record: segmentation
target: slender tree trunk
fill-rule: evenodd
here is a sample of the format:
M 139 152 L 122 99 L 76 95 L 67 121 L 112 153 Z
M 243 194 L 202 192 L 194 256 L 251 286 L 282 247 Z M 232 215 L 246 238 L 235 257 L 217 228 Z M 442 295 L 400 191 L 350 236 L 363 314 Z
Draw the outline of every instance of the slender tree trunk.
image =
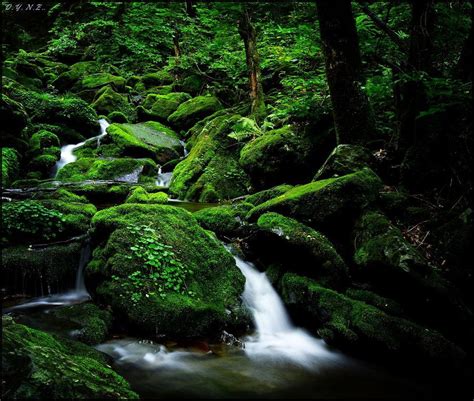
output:
M 178 28 L 176 28 L 173 37 L 173 43 L 174 53 L 176 61 L 176 64 L 179 64 L 179 60 L 181 56 L 180 39 L 181 34 Z
M 191 0 L 187 0 L 185 1 L 186 9 L 186 13 L 187 13 L 189 17 L 194 18 L 196 17 L 196 11 L 194 7 L 193 1 Z
M 420 111 L 424 109 L 427 103 L 425 87 L 422 81 L 415 76 L 423 72 L 428 73 L 432 72 L 432 65 L 431 61 L 432 51 L 432 43 L 431 36 L 433 28 L 433 0 L 412 0 L 411 4 L 412 8 L 411 30 L 410 37 L 410 44 L 407 62 L 404 69 L 406 73 L 413 76 L 408 80 L 401 77 L 401 82 L 395 88 L 396 107 L 398 118 L 398 135 L 396 147 L 400 155 L 403 156 L 407 149 L 417 141 L 417 134 L 416 119 Z
M 329 87 L 333 111 L 333 115 L 338 143 L 364 144 L 375 135 L 375 125 L 367 97 L 363 89 L 364 84 L 358 38 L 352 11 L 351 2 L 347 0 L 338 1 L 336 6 L 334 2 L 329 0 L 317 0 L 317 4 L 319 24 L 325 59 L 326 74 Z
M 239 33 L 244 43 L 246 56 L 246 61 L 248 73 L 251 105 L 251 114 L 258 120 L 264 117 L 265 109 L 264 95 L 261 80 L 261 73 L 260 68 L 259 55 L 257 50 L 256 31 L 252 24 L 249 12 L 247 8 L 244 8 L 240 19 L 238 23 Z

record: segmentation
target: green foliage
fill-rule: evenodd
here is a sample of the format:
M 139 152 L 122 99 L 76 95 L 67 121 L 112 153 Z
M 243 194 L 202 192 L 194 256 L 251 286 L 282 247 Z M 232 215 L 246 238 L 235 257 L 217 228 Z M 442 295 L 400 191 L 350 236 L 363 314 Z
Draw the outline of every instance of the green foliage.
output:
M 2 221 L 3 227 L 2 242 L 6 243 L 18 241 L 25 242 L 32 240 L 36 240 L 39 236 L 46 240 L 54 240 L 64 229 L 65 218 L 64 214 L 56 210 L 52 210 L 45 207 L 38 201 L 27 201 L 2 203 Z
M 141 268 L 129 274 L 127 281 L 122 281 L 118 276 L 112 276 L 113 280 L 120 281 L 124 291 L 123 296 L 130 296 L 131 301 L 136 304 L 141 300 L 143 296 L 148 297 L 157 295 L 163 298 L 170 292 L 174 292 L 194 296 L 193 292 L 187 289 L 186 281 L 193 272 L 185 267 L 177 257 L 171 246 L 165 244 L 160 241 L 160 237 L 157 231 L 150 226 L 142 225 L 130 225 L 126 228 L 129 233 L 133 243 L 130 247 L 131 255 L 126 256 L 130 259 L 138 259 Z
M 19 170 L 19 166 L 18 153 L 14 149 L 10 148 L 5 148 L 1 147 L 1 163 L 2 167 L 1 174 L 1 183 L 2 187 L 9 185 L 18 174 Z

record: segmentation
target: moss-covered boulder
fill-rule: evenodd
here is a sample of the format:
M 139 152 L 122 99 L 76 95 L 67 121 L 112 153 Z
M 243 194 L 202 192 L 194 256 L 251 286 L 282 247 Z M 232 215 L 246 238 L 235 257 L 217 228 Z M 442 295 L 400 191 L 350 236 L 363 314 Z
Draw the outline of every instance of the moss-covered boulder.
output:
M 149 122 L 136 124 L 112 124 L 107 128 L 108 136 L 104 137 L 103 144 L 107 146 L 106 152 L 110 155 L 118 156 L 139 157 L 147 157 L 153 159 L 162 165 L 174 159 L 180 158 L 184 153 L 183 145 L 178 138 L 175 132 L 162 124 L 150 120 Z
M 80 132 L 86 137 L 97 135 L 100 131 L 97 114 L 86 102 L 79 98 L 70 94 L 63 96 L 59 96 L 43 92 L 31 90 L 13 81 L 10 80 L 4 83 L 4 91 L 14 100 L 22 104 L 27 113 L 30 118 L 32 123 L 40 123 L 53 124 L 67 127 Z
M 52 85 L 61 91 L 71 90 L 77 83 L 87 76 L 104 72 L 107 73 L 114 73 L 114 67 L 108 64 L 100 63 L 96 61 L 82 61 L 71 65 L 68 70 L 61 73 L 52 83 Z
M 107 116 L 107 119 L 112 123 L 129 123 L 128 117 L 123 113 L 119 111 L 114 111 Z
M 164 335 L 176 338 L 209 336 L 214 338 L 223 329 L 234 331 L 245 322 L 240 296 L 244 286 L 244 278 L 236 266 L 233 258 L 212 234 L 202 229 L 190 213 L 181 208 L 161 205 L 125 204 L 98 212 L 94 218 L 95 240 L 101 244 L 94 252 L 94 258 L 88 266 L 86 272 L 91 281 L 98 284 L 94 291 L 100 301 L 111 306 L 116 316 L 128 323 L 130 330 L 148 335 Z
M 61 181 L 76 182 L 90 180 L 108 180 L 128 182 L 132 183 L 143 182 L 153 180 L 156 175 L 156 165 L 151 159 L 116 158 L 101 159 L 82 157 L 76 161 L 68 164 L 58 171 L 56 178 Z
M 396 227 L 382 214 L 372 210 L 362 215 L 355 225 L 353 236 L 355 248 L 354 261 L 357 267 L 353 272 L 354 276 L 359 280 L 369 283 L 383 294 L 399 301 L 409 314 L 437 327 L 444 332 L 456 332 L 455 326 L 461 332 L 458 325 L 469 325 L 472 314 L 465 306 L 451 286 L 427 261 L 420 253 L 417 248 L 408 242 L 403 236 L 402 232 Z
M 243 203 L 238 203 L 203 209 L 194 213 L 194 216 L 202 227 L 206 229 L 215 232 L 220 237 L 236 237 L 239 233 L 244 221 L 246 215 L 253 205 L 245 202 Z
M 160 86 L 173 83 L 175 78 L 167 71 L 162 70 L 157 72 L 147 73 L 141 77 L 140 82 L 143 83 L 146 89 L 157 86 Z
M 2 93 L 0 104 L 0 113 L 2 117 L 1 131 L 1 147 L 12 147 L 18 149 L 24 148 L 24 142 L 26 138 L 21 133 L 27 123 L 27 115 L 23 106 L 18 102 L 6 96 Z
M 263 190 L 248 196 L 245 199 L 245 201 L 254 205 L 257 206 L 267 201 L 283 194 L 293 188 L 293 185 L 283 184 L 282 185 L 276 186 L 266 190 Z
M 168 201 L 168 196 L 165 192 L 148 193 L 143 187 L 139 186 L 132 190 L 126 200 L 126 203 L 137 203 L 160 204 L 166 204 Z
M 180 104 L 191 99 L 191 96 L 186 93 L 174 92 L 166 95 L 158 95 L 152 94 L 148 95 L 143 104 L 143 108 L 145 108 L 139 116 L 144 120 L 154 120 L 166 123 L 169 116 L 176 111 Z
M 191 139 L 188 144 L 192 146 L 188 156 L 175 167 L 169 191 L 180 199 L 193 200 L 203 202 L 215 202 L 221 200 L 230 199 L 246 194 L 250 185 L 248 178 L 238 162 L 238 150 L 237 145 L 228 135 L 236 121 L 240 119 L 239 115 L 225 113 L 210 120 Z
M 267 261 L 267 265 L 275 263 L 283 264 L 284 269 L 301 273 L 315 279 L 323 286 L 333 288 L 342 288 L 348 283 L 348 270 L 346 265 L 331 242 L 323 235 L 315 230 L 293 219 L 285 217 L 276 213 L 266 213 L 259 217 L 257 224 L 260 230 L 254 235 L 259 238 L 253 238 L 254 247 L 257 247 L 259 256 Z
M 257 206 L 249 212 L 249 219 L 255 221 L 263 214 L 270 211 L 279 213 L 293 218 L 305 224 L 324 230 L 332 231 L 347 227 L 360 210 L 369 205 L 377 199 L 382 183 L 378 176 L 370 169 L 366 168 L 357 172 L 337 178 L 333 178 L 314 182 L 304 185 L 296 186 L 283 194 L 276 197 Z
M 312 151 L 312 143 L 301 133 L 297 133 L 290 125 L 279 129 L 270 131 L 260 136 L 246 144 L 242 149 L 240 155 L 240 163 L 251 179 L 254 186 L 261 189 L 266 188 L 283 183 L 292 183 L 300 181 L 301 176 L 311 163 L 310 158 Z
M 299 320 L 329 343 L 346 350 L 367 357 L 382 359 L 387 358 L 410 361 L 411 364 L 422 363 L 433 364 L 444 369 L 459 368 L 465 359 L 465 354 L 461 349 L 434 330 L 420 326 L 408 320 L 392 316 L 365 302 L 354 300 L 333 290 L 322 287 L 316 281 L 290 273 L 286 273 L 281 280 L 282 296 L 285 303 Z
M 119 92 L 123 91 L 125 88 L 125 79 L 119 76 L 116 76 L 109 73 L 102 72 L 102 73 L 91 74 L 84 76 L 75 86 L 76 91 L 86 90 L 99 89 L 102 87 L 109 85 Z
M 13 182 L 18 175 L 20 166 L 19 161 L 19 154 L 15 149 L 11 148 L 3 148 L 2 146 L 1 151 L 1 186 L 6 187 Z
M 132 391 L 128 383 L 108 366 L 99 353 L 82 344 L 63 340 L 41 331 L 33 329 L 23 325 L 14 323 L 11 318 L 2 317 L 2 397 L 14 399 L 138 399 L 137 394 Z
M 185 130 L 191 128 L 196 123 L 206 117 L 223 108 L 218 99 L 212 96 L 198 96 L 180 104 L 176 111 L 171 114 L 168 118 L 168 122 L 174 127 Z
M 95 207 L 91 204 L 82 201 L 75 201 L 56 199 L 43 199 L 41 200 L 28 200 L 20 201 L 2 202 L 2 243 L 15 244 L 19 244 L 42 243 L 83 234 L 88 230 L 91 217 L 96 211 Z
M 367 148 L 357 145 L 341 144 L 336 147 L 315 175 L 314 181 L 329 178 L 341 176 L 355 172 L 365 167 L 373 167 L 374 163 L 374 157 Z
M 129 120 L 133 120 L 135 117 L 134 108 L 129 104 L 128 97 L 117 92 L 110 86 L 107 86 L 98 91 L 95 99 L 91 106 L 98 114 L 107 115 L 113 112 L 117 111 L 123 113 Z
M 71 322 L 77 326 L 77 328 L 73 330 L 73 338 L 90 345 L 94 345 L 103 342 L 106 338 L 112 323 L 112 316 L 110 312 L 99 308 L 99 307 L 92 303 L 82 303 L 84 304 L 71 305 L 56 309 L 51 312 L 55 317 Z

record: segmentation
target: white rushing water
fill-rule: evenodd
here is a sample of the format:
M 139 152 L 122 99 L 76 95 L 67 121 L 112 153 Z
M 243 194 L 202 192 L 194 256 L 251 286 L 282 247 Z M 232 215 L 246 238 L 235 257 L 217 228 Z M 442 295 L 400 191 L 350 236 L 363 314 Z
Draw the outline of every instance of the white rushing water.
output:
M 250 311 L 256 327 L 256 332 L 245 339 L 245 351 L 248 357 L 256 360 L 268 359 L 276 361 L 285 361 L 309 368 L 317 367 L 318 363 L 337 359 L 339 355 L 328 349 L 323 340 L 314 338 L 302 329 L 294 326 L 291 321 L 280 297 L 272 286 L 265 273 L 260 272 L 251 264 L 234 255 L 237 265 L 246 279 L 243 301 Z
M 107 133 L 106 129 L 110 125 L 105 119 L 101 119 L 97 122 L 99 122 L 101 130 L 100 134 L 94 137 L 90 138 L 85 141 L 75 144 L 66 145 L 61 148 L 61 155 L 60 159 L 56 164 L 54 170 L 54 176 L 62 168 L 66 165 L 73 162 L 77 161 L 77 156 L 74 155 L 74 151 L 82 146 L 86 143 L 93 140 L 97 141 L 97 147 L 101 146 L 100 145 L 100 141 Z
M 75 288 L 67 292 L 40 297 L 35 298 L 25 303 L 17 305 L 3 312 L 8 312 L 16 310 L 26 309 L 51 306 L 61 306 L 80 303 L 89 300 L 90 296 L 86 288 L 83 275 L 84 269 L 90 258 L 91 252 L 89 243 L 84 245 L 81 251 L 77 274 L 76 272 Z
M 172 172 L 163 173 L 162 171 L 162 167 L 160 166 L 158 170 L 157 178 L 156 181 L 156 185 L 160 187 L 163 187 L 168 188 L 170 185 L 171 180 L 173 176 Z

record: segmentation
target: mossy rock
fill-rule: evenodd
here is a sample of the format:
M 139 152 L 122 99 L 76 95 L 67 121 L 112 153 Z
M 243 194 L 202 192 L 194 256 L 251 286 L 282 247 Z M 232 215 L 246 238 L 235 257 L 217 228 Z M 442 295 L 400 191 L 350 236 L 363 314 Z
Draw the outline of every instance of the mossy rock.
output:
M 253 205 L 243 202 L 245 203 L 238 203 L 203 209 L 194 213 L 194 216 L 202 227 L 206 229 L 215 232 L 220 237 L 236 237 L 244 223 L 245 216 L 252 207 L 253 209 Z
M 52 172 L 54 167 L 56 163 L 60 158 L 57 151 L 55 151 L 54 154 L 43 154 L 39 156 L 33 158 L 29 163 L 27 168 L 29 172 L 27 176 L 34 178 L 46 178 L 51 177 Z M 55 148 L 58 150 L 60 148 Z
M 101 302 L 111 305 L 115 316 L 121 316 L 122 322 L 128 322 L 129 329 L 142 335 L 163 335 L 173 338 L 184 338 L 209 336 L 213 338 L 223 329 L 233 332 L 247 322 L 240 298 L 244 285 L 244 278 L 236 266 L 233 258 L 212 234 L 202 229 L 192 215 L 183 209 L 170 206 L 143 204 L 125 204 L 98 212 L 94 218 L 95 238 L 102 245 L 94 251 L 94 257 L 86 269 L 86 274 L 98 285 L 95 292 Z M 191 273 L 186 276 L 186 292 L 179 292 L 171 288 L 158 295 L 153 284 L 146 287 L 139 283 L 135 288 L 130 281 L 129 276 L 143 270 L 143 261 L 139 258 L 129 258 L 130 253 L 136 245 L 137 237 L 131 234 L 130 226 L 140 226 L 144 224 L 156 231 L 160 242 L 169 247 L 168 256 L 172 255 L 174 262 L 185 267 Z
M 420 320 L 456 337 L 463 337 L 463 333 L 469 332 L 470 322 L 472 314 L 449 283 L 434 269 L 420 253 L 417 248 L 407 241 L 400 230 L 396 227 L 381 213 L 375 211 L 371 211 L 362 215 L 355 225 L 353 236 L 355 248 L 354 260 L 356 267 L 353 272 L 354 277 L 361 281 L 369 283 L 383 295 L 394 299 L 401 303 L 406 312 Z
M 180 199 L 192 200 L 203 202 L 215 202 L 220 200 L 231 199 L 246 194 L 250 185 L 248 178 L 238 163 L 238 150 L 235 143 L 227 136 L 235 123 L 241 116 L 226 113 L 212 119 L 199 131 L 195 135 L 189 143 L 192 147 L 187 157 L 175 167 L 169 191 Z
M 113 111 L 115 112 L 110 113 L 107 118 L 111 123 L 129 123 L 128 117 L 123 113 L 118 111 Z
M 189 93 L 194 96 L 199 95 L 206 82 L 201 75 L 190 75 L 181 80 L 177 83 L 175 87 L 179 90 L 184 92 Z
M 311 164 L 312 144 L 302 133 L 297 133 L 290 125 L 285 127 L 267 132 L 246 144 L 242 149 L 240 155 L 240 163 L 251 179 L 255 187 L 261 189 L 266 188 L 283 183 L 294 183 L 299 181 L 306 170 L 310 168 Z
M 132 190 L 126 200 L 126 203 L 136 203 L 159 204 L 166 204 L 168 201 L 168 196 L 165 192 L 149 193 L 142 187 L 140 186 Z
M 78 343 L 67 342 L 44 332 L 19 324 L 14 323 L 11 318 L 2 317 L 2 397 L 17 399 L 138 399 L 137 394 L 132 391 L 128 383 L 104 362 L 99 353 L 95 353 L 86 346 Z
M 140 81 L 144 84 L 147 89 L 151 87 L 163 85 L 168 84 L 170 84 L 174 82 L 174 77 L 168 72 L 163 70 L 155 72 L 149 73 L 148 73 L 142 76 Z
M 129 102 L 127 96 L 121 94 L 116 92 L 112 87 L 108 86 L 102 88 L 97 94 L 95 99 L 91 106 L 98 114 L 107 115 L 111 114 L 113 112 L 120 112 L 124 114 L 129 120 L 133 120 L 135 117 L 135 113 L 133 108 Z
M 218 99 L 212 96 L 198 96 L 180 104 L 176 111 L 168 117 L 168 122 L 173 126 L 185 130 L 191 128 L 196 123 L 206 117 L 223 108 Z
M 339 230 L 343 227 L 350 226 L 354 216 L 377 199 L 382 183 L 378 176 L 370 169 L 364 168 L 363 170 L 337 178 L 333 178 L 314 182 L 308 184 L 297 186 L 282 194 L 257 206 L 249 212 L 248 218 L 252 221 L 256 221 L 258 217 L 267 212 L 275 212 L 295 219 L 303 223 L 323 231 L 334 231 L 335 226 Z
M 52 83 L 52 85 L 61 91 L 69 90 L 83 78 L 89 75 L 104 72 L 113 72 L 113 69 L 110 65 L 97 62 L 98 61 L 82 61 L 71 65 L 68 70 L 61 73 Z
M 19 173 L 19 166 L 20 168 L 19 159 L 19 154 L 15 149 L 11 148 L 7 148 L 1 147 L 1 163 L 2 167 L 1 174 L 1 183 L 2 187 L 6 187 L 12 183 L 15 180 Z
M 260 191 L 246 197 L 245 201 L 254 205 L 257 206 L 261 204 L 278 196 L 282 195 L 288 191 L 293 188 L 293 185 L 283 184 L 282 185 L 276 186 L 266 190 Z
M 257 225 L 260 230 L 259 235 L 260 239 L 257 246 L 261 250 L 260 254 L 267 259 L 268 263 L 280 263 L 287 269 L 306 275 L 315 279 L 323 286 L 333 288 L 343 288 L 348 282 L 348 268 L 334 246 L 324 235 L 309 227 L 293 219 L 274 213 L 265 213 L 258 218 Z
M 313 181 L 346 175 L 360 170 L 365 167 L 369 167 L 373 168 L 375 160 L 373 156 L 367 148 L 357 145 L 341 144 L 336 147 L 316 174 Z
M 57 180 L 71 182 L 77 182 L 89 180 L 111 180 L 129 182 L 135 183 L 143 180 L 150 179 L 155 175 L 156 165 L 152 160 L 148 159 L 119 158 L 101 159 L 82 157 L 76 161 L 68 164 L 58 171 L 56 178 Z
M 88 104 L 81 99 L 72 95 L 58 96 L 44 92 L 39 92 L 25 88 L 25 87 L 13 81 L 6 81 L 3 88 L 10 97 L 22 104 L 27 113 L 30 118 L 32 123 L 41 123 L 65 126 L 69 128 L 80 132 L 87 137 L 93 136 L 98 134 L 100 130 L 97 114 Z
M 125 79 L 119 76 L 115 76 L 109 73 L 102 72 L 84 76 L 74 87 L 75 91 L 98 89 L 108 85 L 110 85 L 119 92 L 123 91 L 125 88 Z
M 17 244 L 41 243 L 68 238 L 86 233 L 89 228 L 91 217 L 96 213 L 96 208 L 91 204 L 80 201 L 66 201 L 59 199 L 43 199 L 41 200 L 30 200 L 6 202 L 2 203 L 2 223 L 3 221 L 2 243 Z
M 10 98 L 3 93 L 2 94 L 0 104 L 0 112 L 2 117 L 1 136 L 1 147 L 12 147 L 20 150 L 24 150 L 26 137 L 21 132 L 26 126 L 28 121 L 28 117 L 22 104 Z
M 142 105 L 146 109 L 142 111 L 141 116 L 143 119 L 160 121 L 161 122 L 167 122 L 168 117 L 174 112 L 175 112 L 181 103 L 191 99 L 190 94 L 175 92 L 165 95 L 159 95 L 149 94 Z
M 79 241 L 61 245 L 55 245 L 39 248 L 30 248 L 27 246 L 15 246 L 3 247 L 2 252 L 2 277 L 4 278 L 2 286 L 6 294 L 11 295 L 23 294 L 29 296 L 42 296 L 48 288 L 53 293 L 60 293 L 74 288 L 76 275 L 79 264 L 82 245 Z M 37 239 L 42 242 L 42 237 Z
M 112 323 L 112 316 L 110 312 L 101 309 L 93 303 L 83 303 L 85 304 L 72 305 L 53 310 L 52 312 L 55 317 L 75 323 L 79 327 L 74 332 L 73 338 L 86 344 L 94 345 L 105 341 Z
M 316 332 L 327 342 L 350 352 L 369 357 L 381 359 L 388 358 L 400 360 L 408 360 L 414 364 L 433 364 L 440 368 L 448 369 L 460 367 L 465 359 L 465 353 L 457 346 L 448 340 L 436 331 L 419 325 L 408 320 L 392 316 L 367 303 L 355 300 L 333 290 L 322 287 L 316 281 L 290 273 L 283 275 L 281 282 L 283 300 L 293 313 L 299 317 L 312 330 Z
M 162 165 L 174 159 L 180 158 L 184 154 L 183 146 L 174 131 L 167 127 L 157 122 L 149 121 L 150 122 L 135 124 L 112 124 L 107 128 L 108 136 L 104 137 L 103 144 L 111 149 L 108 154 L 115 156 L 142 157 L 146 157 L 151 158 Z
M 53 133 L 46 130 L 41 130 L 31 136 L 29 144 L 30 146 L 30 151 L 35 152 L 40 152 L 45 149 L 51 147 L 59 147 L 60 145 L 59 138 Z

